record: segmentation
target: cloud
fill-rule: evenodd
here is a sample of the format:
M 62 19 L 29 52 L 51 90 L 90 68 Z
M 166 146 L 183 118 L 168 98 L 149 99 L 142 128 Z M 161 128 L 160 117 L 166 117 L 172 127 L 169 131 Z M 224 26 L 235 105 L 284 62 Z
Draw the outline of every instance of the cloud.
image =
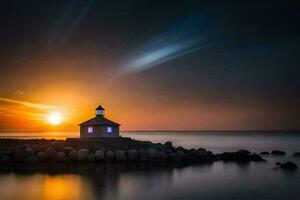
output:
M 16 95 L 21 96 L 25 93 L 23 92 L 25 91 L 17 90 L 15 92 Z
M 36 103 L 25 101 L 17 100 L 8 98 L 4 98 L 0 97 L 0 102 L 4 102 L 9 103 L 20 105 L 25 107 L 38 109 L 43 110 L 49 110 L 58 108 L 58 106 L 44 104 Z
M 120 74 L 135 73 L 158 66 L 159 65 L 178 58 L 187 55 L 224 43 L 228 38 L 221 34 L 222 35 L 217 34 L 214 29 L 210 19 L 205 13 L 197 13 L 184 18 L 172 25 L 165 31 L 151 38 L 147 41 L 139 45 L 133 52 L 129 54 L 128 58 L 122 63 L 121 72 Z

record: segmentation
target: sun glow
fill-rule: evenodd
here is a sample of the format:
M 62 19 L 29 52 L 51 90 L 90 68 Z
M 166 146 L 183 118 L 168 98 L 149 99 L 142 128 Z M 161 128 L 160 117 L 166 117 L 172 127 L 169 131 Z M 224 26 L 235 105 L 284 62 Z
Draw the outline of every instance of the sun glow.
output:
M 57 112 L 53 112 L 55 113 L 50 113 L 47 118 L 48 123 L 52 125 L 58 125 L 62 123 L 62 114 Z

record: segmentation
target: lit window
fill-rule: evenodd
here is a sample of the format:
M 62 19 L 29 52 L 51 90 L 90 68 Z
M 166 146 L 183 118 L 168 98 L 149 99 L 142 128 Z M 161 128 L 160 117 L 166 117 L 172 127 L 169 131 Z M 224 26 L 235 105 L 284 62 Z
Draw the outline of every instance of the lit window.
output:
M 110 133 L 112 132 L 112 127 L 107 127 L 107 132 Z
M 88 133 L 93 133 L 93 127 L 88 127 Z

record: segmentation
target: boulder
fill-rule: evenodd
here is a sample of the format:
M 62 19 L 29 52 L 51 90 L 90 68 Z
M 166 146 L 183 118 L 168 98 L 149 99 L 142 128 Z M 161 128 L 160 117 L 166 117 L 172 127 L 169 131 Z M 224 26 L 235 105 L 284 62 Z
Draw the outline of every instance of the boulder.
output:
M 281 165 L 280 164 L 280 168 L 286 170 L 296 170 L 297 169 L 297 165 L 294 163 L 289 161 L 285 163 Z
M 147 157 L 147 151 L 144 149 L 139 149 L 139 154 L 138 158 L 140 161 L 144 161 L 148 160 Z
M 33 155 L 36 153 L 31 149 L 33 148 L 27 147 L 25 150 L 27 155 L 30 156 L 28 155 Z
M 159 143 L 155 143 L 157 144 L 154 144 L 152 148 L 155 148 L 157 150 L 164 150 L 165 149 L 163 144 Z
M 242 150 L 237 151 L 236 153 L 242 155 L 249 155 L 251 152 L 247 150 L 242 149 Z
M 64 152 L 67 154 L 70 152 L 75 150 L 76 149 L 70 146 L 66 146 L 65 148 L 64 146 Z
M 95 157 L 93 153 L 90 153 L 88 159 L 89 162 L 94 162 L 95 161 Z
M 137 159 L 138 155 L 138 153 L 136 149 L 130 149 L 129 151 L 128 149 L 127 155 L 127 159 L 132 161 Z
M 2 163 L 6 164 L 11 162 L 11 158 L 7 155 L 2 155 L 0 159 L 0 163 Z
M 278 150 L 274 150 L 270 153 L 273 155 L 281 156 L 282 155 L 286 155 L 286 153 L 282 151 Z
M 188 153 L 189 151 L 189 150 L 184 148 L 180 146 L 176 148 L 175 151 L 183 151 L 184 153 Z
M 157 158 L 158 160 L 162 160 L 163 161 L 168 159 L 168 154 L 161 150 L 159 151 L 157 151 Z
M 173 142 L 168 141 L 164 143 L 164 148 L 173 150 L 174 149 L 172 143 Z
M 44 151 L 45 150 L 45 146 L 37 144 L 34 144 L 29 147 L 36 153 L 41 152 L 39 151 Z
M 49 160 L 53 160 L 55 158 L 56 154 L 56 150 L 54 148 L 50 147 L 48 147 L 45 151 L 45 158 Z
M 256 161 L 265 161 L 260 155 L 254 154 L 248 154 L 250 155 L 244 154 L 240 154 L 236 152 L 225 152 L 223 153 L 218 155 L 219 159 L 225 161 L 231 161 L 243 163 L 245 162 Z
M 45 157 L 45 152 L 41 151 L 42 152 L 39 152 L 36 154 L 38 161 L 44 161 L 46 156 Z
M 54 142 L 53 141 L 52 146 L 57 152 L 63 152 L 64 150 L 64 145 L 60 143 L 56 142 Z
M 100 150 L 95 151 L 95 155 L 94 153 L 95 159 L 96 161 L 100 161 L 104 160 L 104 152 Z
M 17 147 L 14 149 L 13 149 L 12 153 L 12 157 L 15 162 L 25 162 L 27 159 L 27 152 L 25 151 L 26 149 L 27 148 L 23 146 L 19 146 Z
M 156 159 L 157 155 L 157 151 L 155 149 L 151 148 L 150 147 L 147 151 L 147 157 L 151 160 L 152 160 Z
M 66 162 L 67 160 L 66 154 L 63 152 L 58 152 L 56 155 L 55 161 L 56 160 L 58 162 Z
M 250 154 L 249 157 L 250 161 L 264 161 L 266 160 L 261 157 L 261 156 L 254 153 L 252 154 Z
M 114 159 L 114 152 L 110 150 L 109 150 L 105 152 L 105 160 L 106 160 L 110 161 Z
M 0 156 L 7 155 L 9 156 L 11 153 L 11 151 L 9 150 L 0 150 Z
M 183 162 L 185 158 L 186 154 L 182 151 L 176 151 L 173 156 L 172 159 L 174 162 Z
M 38 161 L 37 157 L 34 155 L 30 155 L 29 157 L 28 155 L 26 162 L 31 163 L 37 163 Z
M 89 157 L 89 150 L 85 149 L 80 149 L 80 151 L 79 149 L 77 153 L 78 159 L 79 161 L 83 162 L 88 161 Z
M 263 155 L 269 155 L 269 152 L 268 151 L 264 151 L 259 154 Z
M 69 160 L 73 162 L 78 160 L 78 156 L 77 151 L 74 150 L 74 151 L 69 152 L 68 156 Z
M 295 157 L 300 158 L 300 152 L 297 152 L 292 155 Z
M 210 162 L 214 160 L 215 156 L 211 151 L 208 151 L 202 148 L 195 150 L 190 150 L 187 154 L 188 157 L 191 158 L 193 157 L 197 159 L 198 161 L 203 162 Z
M 126 159 L 126 155 L 124 150 L 116 150 L 115 152 L 115 156 L 116 160 L 121 161 L 125 161 Z

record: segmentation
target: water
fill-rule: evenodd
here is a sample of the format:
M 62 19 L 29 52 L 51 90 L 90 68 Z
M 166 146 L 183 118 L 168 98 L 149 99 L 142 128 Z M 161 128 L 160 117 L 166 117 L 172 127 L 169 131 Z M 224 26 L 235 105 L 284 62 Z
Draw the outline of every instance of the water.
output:
M 38 172 L 30 167 L 12 171 L 3 171 L 0 175 L 0 199 L 82 199 L 86 200 L 93 199 L 152 199 L 220 199 L 224 200 L 231 199 L 270 199 L 274 200 L 285 199 L 299 199 L 300 170 L 293 172 L 287 172 L 274 168 L 275 162 L 279 161 L 283 162 L 289 160 L 294 161 L 300 168 L 300 159 L 292 158 L 290 154 L 300 150 L 300 133 L 294 132 L 200 132 L 123 132 L 122 136 L 157 142 L 171 141 L 177 146 L 183 146 L 187 148 L 206 148 L 216 153 L 226 151 L 234 151 L 242 148 L 257 152 L 278 149 L 286 151 L 289 155 L 277 157 L 272 155 L 264 157 L 269 161 L 264 163 L 252 163 L 241 165 L 233 163 L 216 162 L 212 164 L 183 167 L 169 167 L 122 165 L 96 165 L 74 166 L 63 166 L 61 171 L 46 170 Z M 11 136 L 15 138 L 40 138 L 42 133 L 7 133 L 0 136 L 4 137 Z M 78 132 L 51 133 L 43 134 L 50 138 L 55 134 L 55 138 L 78 137 Z

